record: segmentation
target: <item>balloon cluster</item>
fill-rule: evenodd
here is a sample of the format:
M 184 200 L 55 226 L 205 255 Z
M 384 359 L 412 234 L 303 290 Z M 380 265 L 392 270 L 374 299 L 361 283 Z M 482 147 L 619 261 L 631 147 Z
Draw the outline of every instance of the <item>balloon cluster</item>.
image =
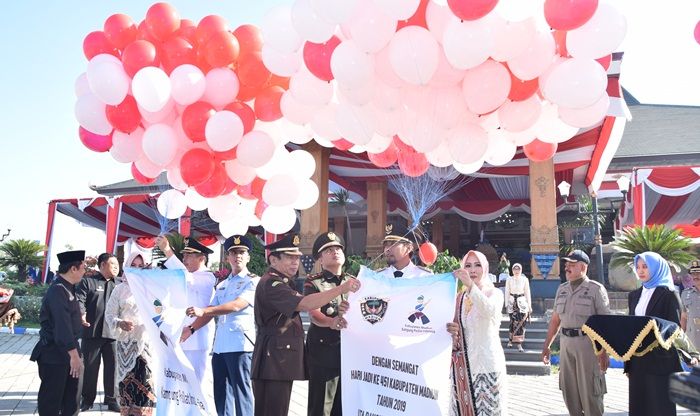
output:
M 298 0 L 290 6 L 277 6 L 266 15 L 261 25 L 264 42 L 261 59 L 273 74 L 291 77 L 288 91 L 282 93 L 281 110 L 286 120 L 302 128 L 298 141 L 314 139 L 322 145 L 358 153 L 365 151 L 377 167 L 398 164 L 404 174 L 418 177 L 432 165 L 439 167 L 453 166 L 465 175 L 479 169 L 484 162 L 497 166 L 510 162 L 520 145 L 531 160 L 547 160 L 556 152 L 557 144 L 574 137 L 580 129 L 595 126 L 605 117 L 609 106 L 606 69 L 610 65 L 612 52 L 622 43 L 626 30 L 626 18 L 610 5 L 591 0 Z
M 296 219 L 295 209 L 310 208 L 318 199 L 318 189 L 310 179 L 315 169 L 314 158 L 301 149 L 289 153 L 284 146 L 287 140 L 265 132 L 270 123 L 281 118 L 280 101 L 289 84 L 289 78 L 272 74 L 262 62 L 262 35 L 257 27 L 245 24 L 230 32 L 225 18 L 213 15 L 206 16 L 197 24 L 181 18 L 173 7 L 165 3 L 156 3 L 148 9 L 144 20 L 137 25 L 128 15 L 116 14 L 106 19 L 103 30 L 90 33 L 84 39 L 83 50 L 88 61 L 87 70 L 77 80 L 75 114 L 80 124 L 79 137 L 85 147 L 98 152 L 109 152 L 117 162 L 130 163 L 133 176 L 140 183 L 151 183 L 165 170 L 174 191 L 168 193 L 159 205 L 160 213 L 169 218 L 179 217 L 187 206 L 197 210 L 208 209 L 210 217 L 220 223 L 222 235 L 244 234 L 249 226 L 262 225 L 271 232 L 280 233 L 292 228 Z

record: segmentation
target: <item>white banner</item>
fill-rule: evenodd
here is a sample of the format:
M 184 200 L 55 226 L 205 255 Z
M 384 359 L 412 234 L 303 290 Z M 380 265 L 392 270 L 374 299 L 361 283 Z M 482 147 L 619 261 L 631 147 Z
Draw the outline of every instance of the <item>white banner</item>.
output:
M 452 385 L 450 375 L 452 341 L 445 324 L 452 321 L 454 316 L 456 289 L 456 280 L 452 273 L 408 279 L 383 277 L 362 266 L 358 279 L 363 283 L 360 291 L 349 295 L 350 309 L 346 315 L 348 327 L 341 332 L 341 375 L 343 394 L 343 414 L 352 416 L 389 415 L 448 415 Z
M 137 305 L 140 318 L 145 324 L 148 341 L 154 361 L 149 363 L 153 373 L 156 398 L 156 415 L 178 416 L 203 415 L 213 414 L 207 410 L 215 408 L 209 404 L 202 390 L 202 383 L 198 380 L 192 367 L 181 348 L 179 341 L 182 326 L 186 317 L 185 312 L 188 305 L 185 271 L 181 270 L 141 269 L 126 269 L 125 272 Z

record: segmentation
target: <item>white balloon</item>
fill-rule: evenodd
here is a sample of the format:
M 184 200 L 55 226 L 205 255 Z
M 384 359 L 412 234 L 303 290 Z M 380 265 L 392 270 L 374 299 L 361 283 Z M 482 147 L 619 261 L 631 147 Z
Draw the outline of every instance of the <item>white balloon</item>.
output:
M 493 166 L 502 166 L 508 163 L 515 155 L 517 148 L 511 141 L 502 134 L 502 130 L 496 130 L 489 133 L 489 141 L 488 148 L 485 155 L 485 161 Z
M 478 171 L 482 168 L 484 162 L 483 158 L 470 163 L 460 163 L 456 162 L 452 165 L 457 171 L 465 175 L 469 175 L 474 173 Z
M 273 6 L 264 17 L 260 27 L 265 44 L 278 51 L 284 53 L 291 53 L 297 51 L 302 45 L 303 41 L 292 24 L 291 7 L 287 5 Z
M 177 168 L 172 168 L 168 169 L 166 175 L 168 182 L 173 188 L 184 192 L 189 186 L 184 181 L 181 176 L 181 173 L 179 167 Z M 176 156 L 176 160 L 180 161 Z M 185 199 L 185 205 L 187 202 Z
M 507 101 L 499 108 L 498 113 L 499 125 L 504 129 L 510 132 L 519 132 L 524 131 L 533 126 L 539 118 L 541 111 L 541 103 L 536 94 L 531 97 L 522 101 Z
M 390 49 L 388 46 L 375 54 L 375 75 L 378 80 L 393 88 L 400 88 L 409 87 L 410 85 L 403 81 L 393 70 L 389 55 Z
M 255 169 L 242 164 L 236 159 L 224 162 L 224 166 L 226 171 L 228 175 L 236 184 L 241 185 L 247 185 L 251 183 L 256 177 Z
M 316 169 L 316 162 L 313 156 L 308 152 L 304 150 L 295 150 L 289 153 L 289 169 L 291 174 L 304 179 L 310 178 L 314 173 Z
M 559 118 L 565 123 L 573 127 L 584 128 L 599 124 L 607 114 L 610 106 L 610 100 L 606 92 L 596 103 L 588 107 L 576 109 L 565 108 L 560 106 L 558 109 Z
M 360 87 L 354 88 L 345 88 L 339 84 L 335 84 L 335 95 L 339 102 L 344 103 L 348 103 L 359 106 L 362 106 L 368 103 L 374 98 L 375 92 L 375 86 L 376 82 L 374 78 L 370 78 L 370 80 Z
M 536 78 L 546 71 L 551 64 L 555 56 L 555 42 L 553 37 L 549 31 L 542 31 L 536 33 L 527 47 L 521 50 L 521 53 L 508 61 L 508 66 L 510 70 L 515 76 L 521 80 L 526 81 Z
M 488 137 L 486 131 L 478 125 L 470 124 L 465 124 L 457 127 L 451 131 L 448 140 L 448 146 L 451 154 L 455 162 L 463 164 L 468 164 L 473 163 L 478 160 L 483 160 L 485 154 L 488 148 Z
M 543 8 L 544 0 L 499 0 L 494 10 L 499 15 L 509 21 L 514 22 L 520 22 L 538 14 L 543 15 Z
M 476 67 L 486 61 L 493 51 L 495 46 L 494 36 L 489 27 L 489 20 L 484 18 L 472 21 L 461 21 L 455 17 L 451 17 L 447 25 L 443 36 L 442 43 L 447 60 L 454 68 L 463 70 Z
M 443 168 L 452 165 L 454 159 L 451 154 L 447 140 L 445 140 L 440 143 L 440 145 L 430 152 L 426 153 L 426 157 L 432 166 Z
M 360 50 L 367 53 L 375 53 L 387 46 L 396 31 L 396 19 L 391 18 L 379 8 L 370 0 L 361 0 L 360 5 L 354 14 L 343 27 L 343 31 L 348 34 L 348 38 L 352 39 L 357 45 Z
M 240 163 L 250 167 L 257 168 L 262 166 L 272 158 L 275 150 L 275 144 L 273 139 L 266 133 L 254 130 L 244 135 L 237 148 L 237 156 Z
M 367 143 L 371 140 L 374 133 L 374 120 L 373 115 L 369 106 L 364 107 L 360 107 L 349 104 L 342 103 L 337 106 L 337 111 L 335 115 L 335 120 L 340 137 L 344 138 L 352 143 L 362 145 Z
M 582 26 L 574 30 L 569 31 L 566 38 L 567 50 L 572 57 L 588 59 L 595 59 L 603 57 L 615 51 L 620 45 L 624 39 L 627 29 L 627 24 L 625 16 L 609 3 L 600 3 L 593 16 Z
M 288 90 L 283 93 L 280 102 L 280 107 L 282 114 L 286 120 L 296 124 L 303 125 L 311 121 L 319 106 L 303 104 L 297 100 L 289 90 Z
M 296 0 L 291 10 L 291 20 L 294 28 L 300 36 L 304 39 L 314 43 L 324 43 L 334 35 L 335 24 L 329 22 L 320 16 L 318 12 L 312 7 L 310 0 Z
M 143 128 L 139 127 L 133 132 L 128 134 L 119 130 L 115 130 L 112 136 L 112 146 L 110 149 L 110 154 L 117 162 L 124 163 L 132 163 L 139 159 L 143 156 L 142 139 L 144 132 Z
M 242 140 L 244 128 L 243 123 L 238 115 L 229 111 L 219 111 L 209 118 L 205 126 L 205 132 L 206 142 L 212 150 L 219 152 L 224 152 L 232 149 Z
M 236 73 L 228 67 L 224 68 L 215 68 L 209 71 L 206 75 L 206 87 L 203 99 L 213 105 L 216 109 L 220 110 L 226 105 L 234 101 L 239 92 L 240 84 Z
M 588 59 L 571 58 L 560 63 L 550 71 L 541 89 L 544 96 L 552 103 L 569 108 L 584 108 L 595 104 L 606 91 L 608 80 L 606 72 L 598 62 Z
M 317 78 L 303 66 L 296 74 L 291 77 L 289 85 L 289 90 L 296 100 L 301 103 L 306 105 L 319 106 L 327 104 L 331 99 L 333 95 L 333 86 L 330 82 L 323 81 Z
M 372 100 L 372 105 L 380 111 L 389 112 L 394 111 L 401 107 L 401 90 L 390 86 L 379 80 L 375 80 L 374 87 L 374 94 Z
M 134 162 L 134 164 L 140 173 L 149 178 L 157 178 L 161 172 L 162 168 L 150 161 L 150 159 L 144 156 Z
M 426 22 L 428 28 L 438 42 L 442 43 L 444 36 L 445 29 L 453 16 L 449 8 L 446 4 L 440 4 L 434 1 L 429 1 L 426 10 Z
M 294 177 L 289 175 L 278 174 L 273 176 L 268 179 L 263 188 L 262 198 L 270 206 L 283 207 L 290 206 L 299 198 L 300 188 Z
M 115 63 L 111 61 L 102 61 L 98 59 L 96 62 L 94 57 L 88 64 L 86 71 L 88 83 L 93 94 L 106 104 L 111 105 L 116 105 L 122 102 L 126 96 L 129 90 L 130 79 L 123 68 L 121 63 Z
M 532 42 L 536 32 L 536 25 L 534 17 L 518 22 L 507 22 L 499 27 L 498 31 L 494 32 L 495 40 L 495 46 L 491 56 L 497 61 L 504 62 L 516 57 Z
M 466 71 L 462 86 L 462 90 L 468 109 L 477 114 L 484 114 L 489 113 L 497 109 L 504 103 L 508 96 L 511 86 L 511 78 L 507 68 L 502 64 L 492 60 L 488 60 L 477 67 Z
M 431 79 L 437 70 L 439 61 L 439 45 L 427 29 L 417 26 L 408 26 L 401 29 L 396 33 L 391 41 L 389 48 L 389 56 L 390 62 L 394 71 L 401 79 L 410 84 L 415 85 L 426 85 Z
M 138 71 L 134 76 L 131 87 L 134 97 L 139 105 L 148 111 L 152 112 L 156 112 L 162 109 L 170 99 L 171 93 L 171 86 L 170 79 L 162 69 L 154 67 L 145 67 Z
M 404 111 L 399 109 L 389 112 L 376 112 L 376 119 L 375 130 L 377 134 L 388 137 L 392 137 L 400 131 L 404 116 Z M 364 145 L 368 146 L 369 144 Z
M 74 86 L 74 91 L 77 98 L 87 93 L 91 92 L 91 91 L 87 77 L 87 75 L 84 71 L 83 73 L 79 75 L 76 79 Z
M 247 233 L 249 226 L 246 218 L 241 217 L 219 223 L 219 230 L 222 236 L 227 238 L 236 235 L 244 235 Z
M 179 104 L 185 106 L 192 104 L 200 100 L 204 94 L 206 87 L 206 80 L 205 76 L 199 68 L 194 65 L 189 64 L 185 64 L 179 66 L 172 71 L 170 78 L 172 89 L 171 94 L 174 101 Z
M 478 116 L 469 111 L 465 101 L 460 87 L 446 88 L 434 90 L 434 108 L 430 109 L 437 125 L 444 129 L 448 130 L 457 126 L 460 122 L 465 123 L 472 122 L 476 124 Z
M 374 73 L 374 62 L 372 57 L 361 51 L 353 41 L 345 41 L 336 47 L 331 57 L 331 70 L 337 82 L 348 88 L 357 88 L 362 86 L 372 78 Z
M 309 179 L 304 179 L 299 181 L 300 190 L 298 199 L 293 203 L 293 208 L 301 210 L 309 209 L 317 203 L 319 196 L 319 192 L 318 188 L 316 184 L 313 180 Z
M 551 143 L 561 143 L 573 137 L 578 133 L 579 129 L 567 124 L 559 118 L 557 106 L 546 101 L 542 106 L 542 113 L 536 124 L 530 129 L 534 134 L 535 137 L 541 141 Z
M 388 15 L 395 20 L 407 20 L 415 13 L 420 3 L 420 0 L 374 0 L 375 4 Z
M 187 207 L 187 202 L 185 196 L 180 191 L 173 189 L 169 189 L 160 194 L 157 201 L 157 209 L 162 216 L 169 219 L 176 219 L 185 214 Z
M 443 89 L 453 87 L 460 83 L 464 76 L 464 71 L 454 68 L 449 62 L 444 54 L 443 48 L 438 47 L 438 65 L 434 74 L 429 83 L 430 87 Z
M 336 120 L 336 114 L 338 105 L 334 103 L 329 103 L 328 105 L 319 109 L 313 117 L 311 123 L 311 128 L 316 135 L 316 140 L 320 145 L 319 136 L 327 142 L 336 140 L 340 138 L 335 120 Z M 326 147 L 334 147 L 331 143 L 330 146 L 323 146 Z
M 503 136 L 517 146 L 524 146 L 528 144 L 534 140 L 535 136 L 532 130 L 533 129 L 529 129 L 521 132 L 510 132 L 506 130 L 502 131 Z
M 283 174 L 287 174 L 291 171 L 289 151 L 283 146 L 278 146 L 275 151 L 272 158 L 264 165 L 256 169 L 257 176 L 265 180 L 267 180 L 276 175 Z
M 185 192 L 185 197 L 187 201 L 187 205 L 194 211 L 202 211 L 208 208 L 210 201 L 210 199 L 204 197 L 197 193 L 194 188 L 188 188 Z
M 75 115 L 80 125 L 90 132 L 101 135 L 107 135 L 111 133 L 113 129 L 106 116 L 106 104 L 91 93 L 87 93 L 77 98 L 74 110 Z
M 297 52 L 286 53 L 280 52 L 268 45 L 263 45 L 261 53 L 263 63 L 267 69 L 278 76 L 289 77 L 295 74 L 302 64 L 302 59 L 301 50 Z
M 268 232 L 275 234 L 283 234 L 292 229 L 297 221 L 296 211 L 292 208 L 288 207 L 282 207 L 268 206 L 262 214 L 261 222 L 264 229 Z
M 207 208 L 210 218 L 220 223 L 229 221 L 242 216 L 245 212 L 244 207 L 243 209 L 241 198 L 234 194 L 229 194 L 216 197 L 211 199 L 208 208 Z
M 311 7 L 325 20 L 332 23 L 341 24 L 348 20 L 356 11 L 359 3 L 357 0 L 311 0 Z
M 137 104 L 138 110 L 142 117 L 144 122 L 152 124 L 161 123 L 168 124 L 172 124 L 177 117 L 174 101 L 171 99 L 158 111 L 154 112 L 150 112 L 144 109 L 144 108 Z
M 164 167 L 171 163 L 177 153 L 177 141 L 174 130 L 169 125 L 163 124 L 153 124 L 145 130 L 143 137 L 142 144 L 144 153 L 147 158 L 156 165 L 160 167 Z
M 371 140 L 366 144 L 364 146 L 367 152 L 374 153 L 380 153 L 384 151 L 389 147 L 393 140 L 391 136 L 386 136 L 378 134 L 374 134 Z

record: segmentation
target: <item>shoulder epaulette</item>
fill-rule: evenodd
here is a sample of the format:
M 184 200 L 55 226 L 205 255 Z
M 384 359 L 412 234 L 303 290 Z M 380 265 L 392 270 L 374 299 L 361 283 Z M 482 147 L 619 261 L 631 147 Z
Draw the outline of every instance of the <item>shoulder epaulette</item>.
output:
M 248 276 L 253 277 L 259 277 L 259 276 L 253 273 L 248 273 Z
M 375 270 L 376 273 L 382 272 L 388 269 L 388 267 L 386 267 L 379 269 Z
M 311 274 L 307 276 L 307 279 L 310 280 L 315 280 L 320 278 L 323 276 L 323 272 L 321 272 L 319 273 Z

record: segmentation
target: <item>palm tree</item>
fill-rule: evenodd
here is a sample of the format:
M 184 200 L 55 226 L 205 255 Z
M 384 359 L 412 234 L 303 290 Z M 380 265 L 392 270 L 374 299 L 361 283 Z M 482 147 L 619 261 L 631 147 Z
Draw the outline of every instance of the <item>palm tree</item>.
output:
M 40 253 L 45 250 L 45 246 L 37 242 L 24 239 L 17 239 L 8 241 L 0 245 L 0 266 L 5 267 L 13 267 L 17 269 L 18 280 L 23 281 L 28 277 L 28 267 L 38 267 L 42 266 L 44 257 Z
M 678 271 L 694 260 L 694 256 L 689 252 L 692 246 L 691 240 L 683 236 L 680 231 L 669 228 L 661 224 L 642 227 L 626 227 L 611 244 L 619 250 L 613 257 L 611 261 L 611 267 L 632 267 L 635 255 L 647 251 L 652 251 L 661 255 L 673 267 Z
M 349 216 L 347 208 L 352 201 L 350 198 L 350 193 L 345 189 L 340 189 L 335 192 L 330 194 L 331 201 L 330 202 L 331 205 L 342 207 L 346 219 L 347 239 L 347 246 L 349 249 L 350 254 L 352 254 L 352 240 L 350 223 Z

